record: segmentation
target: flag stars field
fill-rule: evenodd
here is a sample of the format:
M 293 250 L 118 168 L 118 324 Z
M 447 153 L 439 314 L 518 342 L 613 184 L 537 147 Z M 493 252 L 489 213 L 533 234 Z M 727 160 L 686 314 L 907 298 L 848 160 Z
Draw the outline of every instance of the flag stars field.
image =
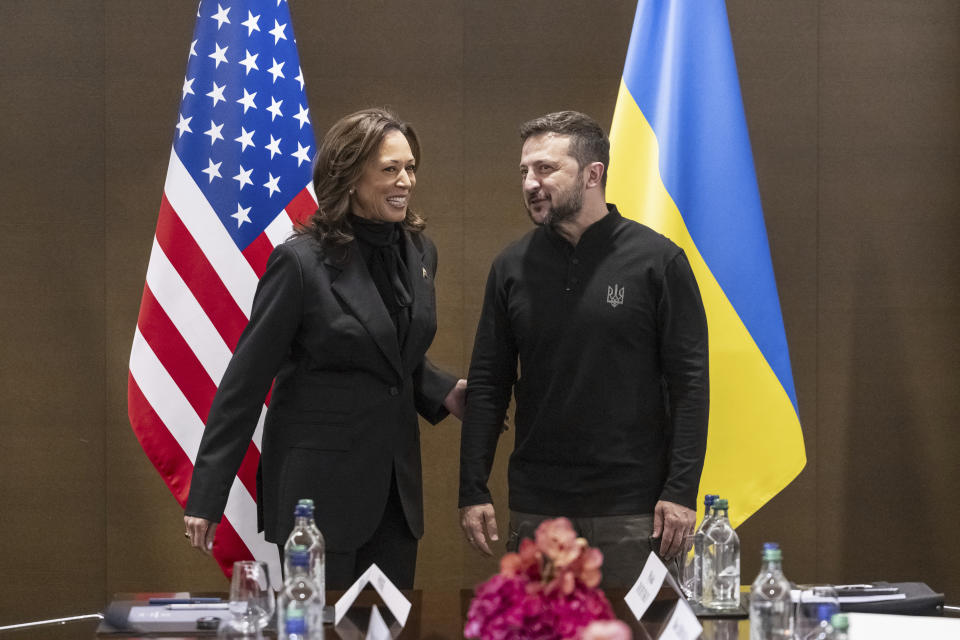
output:
M 213 3 L 203 2 L 183 84 L 181 112 L 176 127 L 175 148 L 209 200 L 226 228 L 239 243 L 247 242 L 277 215 L 276 195 L 282 191 L 278 177 L 297 170 L 307 183 L 314 142 L 304 88 L 303 70 L 295 53 L 295 41 L 288 32 L 289 22 L 271 15 L 273 10 L 253 3 L 219 1 Z M 192 119 L 203 110 L 207 112 L 210 126 L 197 137 Z M 238 205 L 251 209 L 242 223 L 236 216 Z M 263 184 L 260 195 L 253 195 L 245 186 Z M 204 58 L 197 57 L 196 50 L 209 52 Z M 232 140 L 236 145 L 219 145 L 224 140 Z M 249 202 L 240 202 L 240 192 L 244 193 Z M 297 77 L 285 71 L 297 68 Z M 238 161 L 241 155 L 245 158 L 242 167 Z M 244 54 L 230 55 L 233 49 Z M 260 62 L 270 60 L 269 68 Z M 203 139 L 202 146 L 192 141 Z M 274 24 L 267 32 L 265 24 Z M 255 14 L 248 6 L 259 9 Z M 203 103 L 196 102 L 199 93 Z M 222 180 L 225 175 L 234 179 Z

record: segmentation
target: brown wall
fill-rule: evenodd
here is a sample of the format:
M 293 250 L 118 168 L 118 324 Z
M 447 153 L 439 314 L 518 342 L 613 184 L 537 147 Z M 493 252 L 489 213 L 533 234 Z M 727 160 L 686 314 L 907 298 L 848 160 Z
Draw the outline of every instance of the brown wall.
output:
M 960 207 L 960 10 L 955 0 L 781 2 L 729 0 L 728 8 L 807 445 L 808 466 L 796 481 L 742 527 L 744 580 L 752 580 L 762 540 L 782 542 L 789 577 L 803 581 L 923 580 L 960 603 L 960 558 L 955 549 L 955 526 L 960 521 L 958 424 L 960 272 L 957 248 Z M 138 446 L 126 419 L 126 366 L 167 162 L 194 13 L 180 1 L 4 0 L 0 3 L 0 140 L 2 211 L 0 215 L 0 482 L 0 577 L 0 624 L 98 610 L 113 591 L 226 588 L 216 565 L 186 548 L 178 506 Z M 610 122 L 634 10 L 635 1 L 407 2 L 290 2 L 316 128 L 321 132 L 343 113 L 372 104 L 389 104 L 418 126 L 426 150 L 416 198 L 441 253 L 439 333 L 431 354 L 441 365 L 465 373 L 488 263 L 501 247 L 529 227 L 519 205 L 517 124 L 530 117 L 561 108 L 576 108 Z M 418 584 L 425 588 L 469 586 L 495 570 L 495 563 L 468 552 L 456 526 L 458 423 L 449 419 L 423 434 L 428 531 L 421 548 Z M 504 446 L 495 471 L 495 498 L 504 505 Z

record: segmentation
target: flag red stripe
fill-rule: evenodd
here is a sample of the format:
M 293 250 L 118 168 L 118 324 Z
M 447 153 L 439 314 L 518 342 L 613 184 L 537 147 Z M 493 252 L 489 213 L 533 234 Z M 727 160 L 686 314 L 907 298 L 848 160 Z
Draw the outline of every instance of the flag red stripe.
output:
M 215 537 L 213 551 L 214 557 L 229 581 L 232 577 L 232 568 L 235 561 L 255 559 L 227 518 L 223 518 L 218 526 Z
M 138 325 L 144 338 L 181 392 L 196 412 L 202 423 L 206 421 L 217 388 L 202 365 L 150 291 L 149 286 L 145 286 Z M 259 462 L 259 451 L 251 440 L 238 472 L 237 476 L 253 498 L 257 498 L 256 473 Z
M 161 202 L 156 233 L 156 239 L 167 257 L 232 352 L 248 320 L 247 316 L 239 306 L 207 259 L 205 255 L 164 195 Z
M 132 374 L 128 374 L 128 399 L 129 415 L 133 429 L 146 453 L 178 502 L 183 508 L 188 494 L 193 465 L 176 440 L 168 430 L 147 401 Z M 227 518 L 223 518 L 217 529 L 213 552 L 216 560 L 229 578 L 232 572 L 233 561 L 251 559 L 252 555 Z
M 181 335 L 147 285 L 144 290 L 138 323 L 141 333 L 161 363 L 197 414 L 202 422 L 205 422 L 216 391 L 216 386 L 193 351 Z
M 306 224 L 308 220 L 317 210 L 317 203 L 313 196 L 308 188 L 304 188 L 293 198 L 286 208 L 287 212 L 294 224 L 301 223 Z
M 265 233 L 261 233 L 255 240 L 241 252 L 251 266 L 259 279 L 265 271 L 268 258 L 274 247 Z
M 259 503 L 259 498 L 256 486 L 256 473 L 259 463 L 260 455 L 259 451 L 253 441 L 251 440 L 237 473 L 237 476 L 255 501 Z
M 180 445 L 150 405 L 131 373 L 128 377 L 128 411 L 132 427 L 146 454 L 165 481 L 168 487 L 181 506 L 185 504 L 189 489 L 193 466 L 190 460 Z

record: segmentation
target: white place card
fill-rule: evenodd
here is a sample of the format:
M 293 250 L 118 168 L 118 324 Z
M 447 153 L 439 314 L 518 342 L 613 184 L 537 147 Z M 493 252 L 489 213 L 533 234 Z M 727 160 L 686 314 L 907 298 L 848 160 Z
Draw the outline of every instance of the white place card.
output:
M 673 610 L 662 632 L 658 637 L 658 640 L 694 640 L 701 636 L 703 629 L 692 609 L 685 599 L 680 598 Z
M 667 568 L 653 552 L 651 552 L 637 580 L 624 598 L 636 619 L 640 620 L 655 598 L 668 574 Z
M 960 620 L 942 617 L 860 613 L 847 613 L 849 624 L 849 640 L 901 640 L 905 638 L 922 638 L 926 640 L 954 640 L 960 636 Z
M 334 607 L 334 625 L 339 624 L 342 618 L 352 605 L 361 591 L 368 583 L 372 585 L 387 606 L 391 613 L 401 626 L 405 625 L 408 616 L 412 605 L 403 595 L 397 587 L 390 581 L 376 564 L 372 564 L 344 594 L 337 602 Z
M 373 604 L 370 616 L 367 633 L 364 640 L 392 640 L 392 636 L 388 627 L 379 611 L 377 606 Z

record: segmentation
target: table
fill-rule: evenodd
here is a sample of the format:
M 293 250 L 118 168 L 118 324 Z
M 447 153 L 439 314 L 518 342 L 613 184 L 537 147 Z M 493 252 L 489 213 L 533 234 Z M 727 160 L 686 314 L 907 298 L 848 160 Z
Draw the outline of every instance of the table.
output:
M 371 607 L 376 603 L 397 640 L 444 640 L 462 638 L 463 625 L 473 594 L 470 589 L 456 591 L 429 591 L 415 590 L 403 592 L 413 605 L 406 625 L 401 629 L 383 605 L 374 590 L 362 590 L 344 622 L 336 628 L 325 626 L 325 638 L 333 640 L 362 640 Z M 182 638 L 216 637 L 216 632 L 176 629 L 147 633 L 124 626 L 131 605 L 144 603 L 151 597 L 163 597 L 171 594 L 118 594 L 105 612 L 105 619 L 97 629 L 97 638 L 147 638 L 151 637 Z M 626 590 L 608 589 L 606 594 L 617 616 L 628 623 L 633 631 L 635 640 L 654 640 L 677 598 L 669 590 L 663 590 L 651 606 L 642 623 L 636 622 L 623 599 Z M 704 629 L 703 640 L 736 640 L 749 638 L 748 620 L 732 618 L 718 619 L 701 619 Z M 343 592 L 328 592 L 328 602 L 335 603 Z M 226 598 L 226 594 L 191 594 L 195 596 L 216 595 Z M 268 629 L 264 637 L 272 637 L 272 631 Z

